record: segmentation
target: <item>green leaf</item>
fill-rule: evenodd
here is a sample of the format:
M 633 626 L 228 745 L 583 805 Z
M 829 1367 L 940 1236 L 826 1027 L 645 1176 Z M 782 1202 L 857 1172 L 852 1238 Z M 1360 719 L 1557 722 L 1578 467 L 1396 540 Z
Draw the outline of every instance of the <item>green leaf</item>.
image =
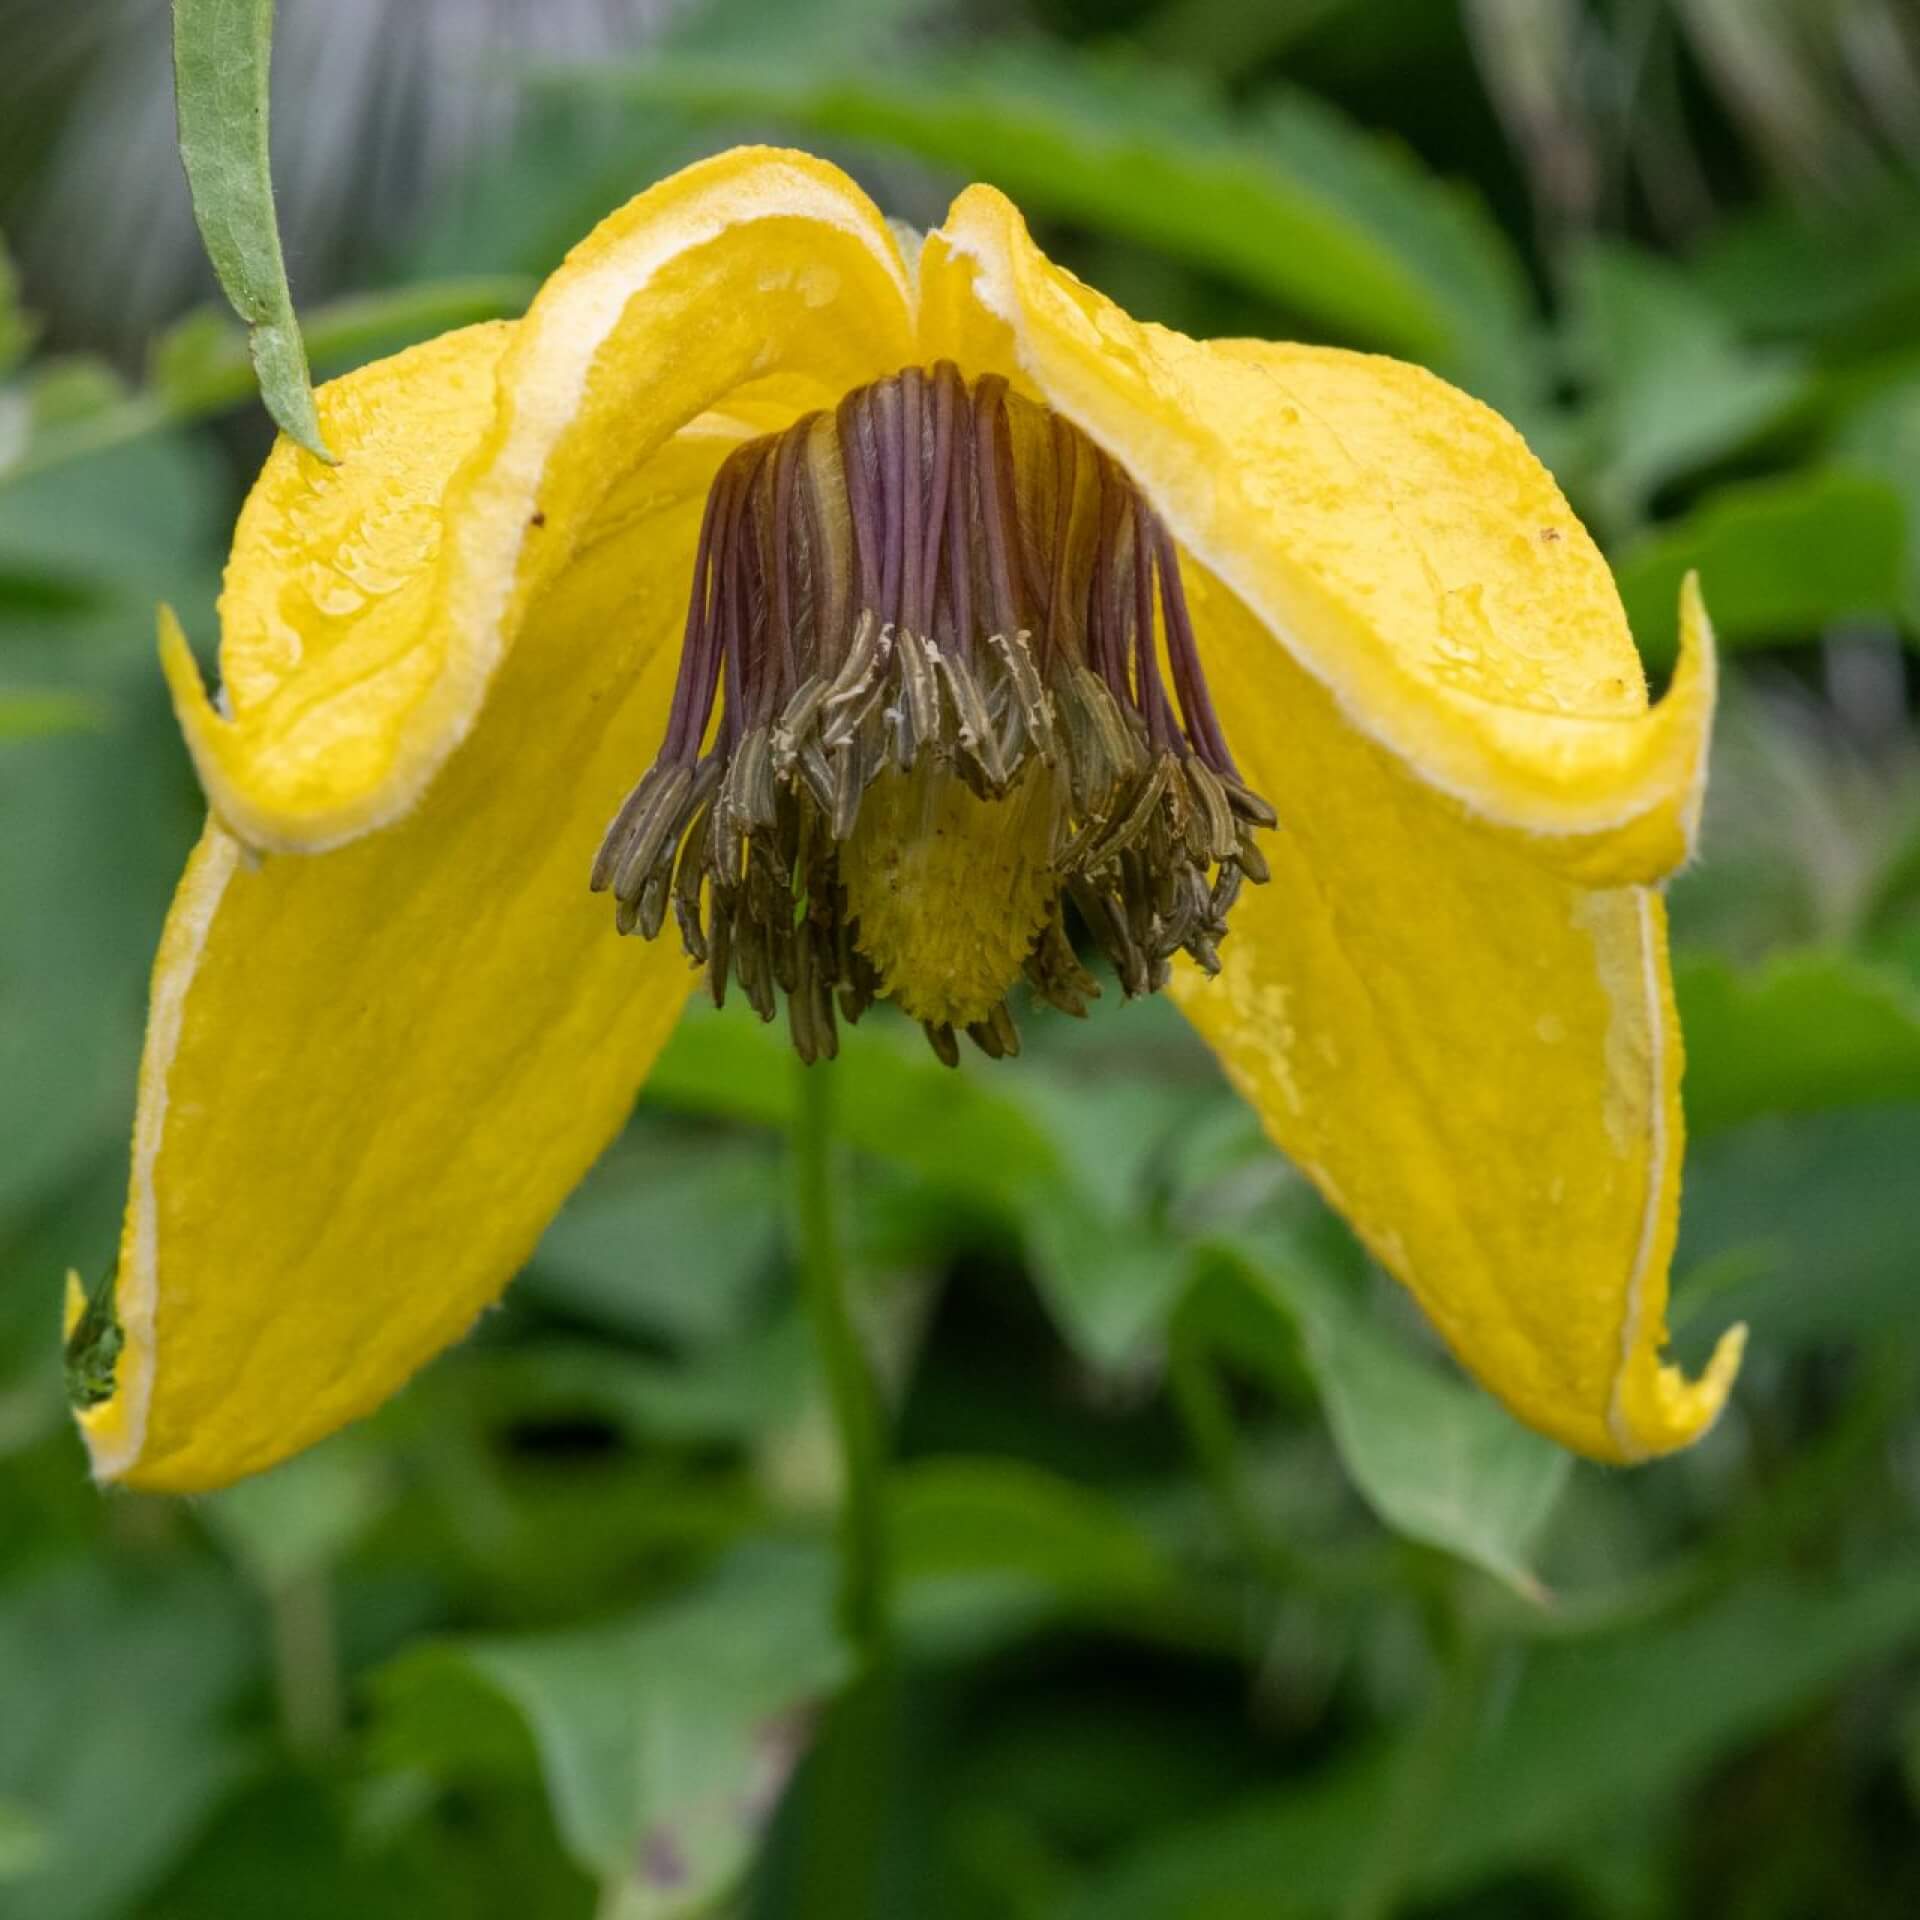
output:
M 1007 1632 L 1074 1615 L 1106 1621 L 1155 1611 L 1175 1584 L 1172 1571 L 1149 1536 L 1108 1497 L 1035 1467 L 1009 1460 L 947 1458 L 903 1464 L 889 1476 L 890 1540 L 902 1616 L 918 1644 L 974 1652 Z
M 1722 959 L 1704 954 L 1682 955 L 1676 964 L 1675 985 L 1686 1043 L 1685 1099 L 1689 1125 L 1697 1134 L 1727 1128 L 1767 1112 L 1800 1112 L 1889 1100 L 1920 1100 L 1920 998 L 1911 985 L 1879 967 L 1839 952 L 1779 953 L 1758 972 L 1743 974 Z
M 1023 1075 L 943 1068 L 901 1024 L 883 1018 L 843 1033 L 837 1074 L 839 1132 L 850 1146 L 893 1164 L 1022 1238 L 1035 1265 L 1036 1277 L 1061 1327 L 1093 1360 L 1110 1365 L 1130 1356 L 1163 1322 L 1184 1280 L 1179 1251 L 1133 1217 L 1119 1215 L 1077 1170 L 1072 1150 L 1050 1123 L 1045 1101 L 1029 1097 Z M 793 1114 L 792 1057 L 784 1035 L 736 1010 L 719 1016 L 697 1010 L 684 1018 L 646 1083 L 648 1103 L 784 1128 Z
M 0 1291 L 0 1476 L 9 1470 L 6 1464 L 47 1440 L 64 1441 L 71 1422 L 64 1345 L 60 1338 L 64 1274 L 74 1269 L 96 1284 L 112 1267 L 127 1187 L 117 1143 L 102 1148 L 72 1179 L 50 1185 L 25 1221 L 0 1221 L 0 1270 L 13 1277 Z M 0 1565 L 12 1554 L 31 1552 L 36 1530 L 31 1523 L 0 1541 Z
M 1523 408 L 1536 390 L 1524 279 L 1499 231 L 1470 194 L 1434 180 L 1401 148 L 1349 125 L 1332 108 L 1300 92 L 1267 97 L 1253 112 L 1237 116 L 1190 75 L 1111 57 L 1076 56 L 1033 44 L 886 71 L 674 56 L 640 66 L 549 75 L 550 81 L 710 118 L 777 121 L 830 137 L 885 143 L 1003 188 L 1029 212 L 1083 223 L 1224 275 L 1352 339 L 1432 362 L 1499 403 Z
M 34 339 L 34 328 L 20 302 L 18 278 L 5 244 L 0 241 L 0 377 L 6 376 L 24 359 Z
M 360 1431 L 336 1437 L 277 1468 L 211 1495 L 199 1508 L 204 1519 L 261 1588 L 271 1591 L 332 1568 L 373 1523 L 390 1497 L 380 1466 Z
M 111 1270 L 100 1277 L 89 1292 L 65 1339 L 63 1352 L 66 1399 L 70 1408 L 84 1412 L 111 1398 L 115 1386 L 117 1363 L 124 1344 L 124 1331 L 118 1316 L 116 1291 Z M 69 1289 L 79 1284 L 77 1274 L 69 1272 Z
M 1530 1562 L 1572 1464 L 1567 1452 L 1518 1424 L 1484 1391 L 1416 1355 L 1369 1313 L 1357 1288 L 1338 1271 L 1337 1237 L 1241 1233 L 1211 1250 L 1216 1285 L 1222 1268 L 1247 1297 L 1208 1300 L 1205 1279 L 1193 1303 L 1205 1316 L 1203 1332 L 1285 1387 L 1287 1351 L 1271 1331 L 1243 1318 L 1248 1304 L 1257 1301 L 1289 1329 L 1323 1405 L 1336 1448 L 1356 1488 L 1387 1527 L 1479 1567 L 1532 1600 L 1545 1597 Z
M 1189 66 L 1200 60 L 1224 75 L 1257 70 L 1301 40 L 1328 26 L 1334 15 L 1355 9 L 1356 0 L 1269 0 L 1257 7 L 1248 7 L 1243 0 L 1172 0 L 1152 10 L 1139 29 L 1139 39 L 1150 51 Z
M 548 272 L 589 227 L 646 184 L 711 151 L 711 140 L 690 120 L 666 111 L 635 114 L 609 100 L 604 112 L 588 112 L 572 93 L 532 94 L 508 138 L 470 167 L 422 237 L 408 236 L 404 268 L 407 275 L 483 271 Z M 670 8 L 656 45 L 696 57 L 748 48 L 768 67 L 792 60 L 816 62 L 841 59 L 884 67 L 896 57 L 903 36 L 928 9 L 929 0 L 701 0 L 701 4 Z
M 483 1920 L 490 1916 L 538 1916 L 540 1920 L 588 1920 L 593 1888 L 560 1848 L 537 1787 L 471 1788 L 450 1805 L 435 1805 L 418 1778 L 370 1782 L 361 1768 L 341 1780 L 342 1768 L 289 1768 L 265 1771 L 228 1802 L 184 1862 L 138 1910 L 138 1920 L 420 1920 Z
M 1691 267 L 1697 285 L 1751 337 L 1778 339 L 1815 337 L 1846 348 L 1911 340 L 1920 321 L 1920 212 L 1910 194 L 1893 196 L 1872 212 L 1846 217 L 1831 209 L 1799 211 L 1772 202 L 1720 226 Z
M 1857 923 L 1874 954 L 1901 969 L 1910 981 L 1920 982 L 1920 814 L 1892 835 L 1888 847 L 1874 869 L 1872 883 Z
M 195 609 L 210 602 L 222 546 L 219 529 L 225 505 L 219 465 L 211 450 L 178 437 L 152 433 L 138 444 L 121 446 L 83 465 L 8 479 L 0 487 L 0 583 L 17 583 L 85 609 L 115 602 L 127 611 L 124 629 L 146 665 L 153 658 L 153 604 L 160 597 Z
M 693 1446 L 751 1442 L 802 1417 L 814 1386 L 812 1346 L 798 1312 L 735 1333 L 669 1364 L 599 1342 L 546 1338 L 494 1351 L 463 1355 L 462 1408 L 484 1412 L 493 1428 L 555 1420 L 604 1422 L 641 1449 L 658 1444 Z
M 269 154 L 269 75 L 274 0 L 174 0 L 173 44 L 180 152 L 191 190 L 197 224 L 224 292 L 249 330 L 252 357 L 266 409 L 283 431 L 309 452 L 330 462 L 315 412 L 306 355 L 288 287 L 275 216 Z
M 1631 525 L 1644 516 L 1648 500 L 1663 483 L 1731 453 L 1790 408 L 1807 387 L 1806 374 L 1791 355 L 1745 347 L 1735 329 L 1672 265 L 1621 245 L 1590 241 L 1576 258 L 1572 275 L 1571 351 L 1587 393 L 1581 425 L 1594 508 L 1609 526 Z
M 104 1920 L 139 1909 L 139 1896 L 172 1861 L 237 1775 L 242 1753 L 221 1719 L 254 1657 L 254 1640 L 235 1596 L 211 1581 L 148 1565 L 133 1579 L 114 1578 L 97 1565 L 45 1574 L 0 1595 L 0 1797 L 35 1823 L 41 1838 L 37 1868 L 7 1883 L 3 1905 L 9 1920 Z
M 500 1710 L 507 1707 L 529 1734 L 563 1840 L 576 1860 L 599 1878 L 625 1880 L 632 1915 L 664 1916 L 702 1912 L 738 1879 L 806 1741 L 805 1711 L 846 1677 L 850 1663 L 831 1626 L 832 1568 L 823 1551 L 767 1544 L 740 1551 L 693 1592 L 623 1623 L 548 1634 L 452 1641 L 405 1656 L 382 1678 L 378 1751 L 387 1763 L 447 1777 L 516 1763 Z
M 8 1799 L 0 1799 L 0 1883 L 24 1878 L 43 1869 L 49 1854 L 49 1840 L 43 1823 L 21 1803 Z
M 1920 637 L 1920 378 L 1910 378 L 1870 394 L 1840 425 L 1832 446 L 1836 458 L 1856 469 L 1877 475 L 1897 490 L 1905 504 L 1907 531 L 1907 588 L 1903 609 L 1909 633 Z
M 78 731 L 98 731 L 106 722 L 100 703 L 88 696 L 60 689 L 35 691 L 0 688 L 0 742 Z
M 226 313 L 210 305 L 193 310 L 162 333 L 149 350 L 146 384 L 171 407 L 191 406 L 193 398 L 211 383 L 230 377 L 230 369 L 246 362 L 246 336 Z
M 602 1160 L 546 1232 L 524 1284 L 541 1301 L 623 1333 L 705 1347 L 739 1338 L 780 1240 L 780 1183 L 775 1154 L 765 1140 L 688 1138 L 684 1129 L 657 1123 L 635 1126 Z
M 1444 1781 L 1408 1891 L 1429 1902 L 1459 1893 L 1499 1875 L 1553 1862 L 1568 1844 L 1639 1808 L 1658 1806 L 1719 1760 L 1839 1685 L 1864 1664 L 1912 1643 L 1920 1631 L 1920 1566 L 1909 1560 L 1859 1572 L 1844 1581 L 1760 1576 L 1685 1621 L 1643 1635 L 1535 1651 L 1513 1672 L 1472 1745 Z M 1345 1762 L 1306 1785 L 1297 1782 L 1147 1843 L 1115 1869 L 1098 1876 L 1068 1911 L 1069 1920 L 1165 1920 L 1166 1915 L 1205 1915 L 1207 1920 L 1274 1920 L 1333 1912 L 1365 1873 L 1390 1802 L 1399 1754 L 1391 1749 Z
M 82 438 L 89 425 L 104 414 L 131 404 L 126 383 L 112 367 L 90 355 L 72 354 L 39 360 L 12 385 L 0 389 L 0 485 L 40 463 L 36 450 L 50 438 L 59 441 Z
M 0 1234 L 103 1150 L 124 1147 L 151 955 L 170 887 L 196 823 L 177 738 L 162 704 L 150 691 L 147 704 L 129 703 L 105 730 L 14 740 L 0 750 L 0 900 L 31 903 L 31 910 L 0 912 L 0 1186 Z M 57 1324 L 57 1295 L 49 1291 L 48 1327 Z M 58 1265 L 45 1278 L 56 1288 Z
M 1877 476 L 1835 467 L 1727 487 L 1712 494 L 1684 518 L 1633 543 L 1615 564 L 1618 583 L 1634 635 L 1650 665 L 1665 666 L 1674 659 L 1679 588 L 1687 571 L 1697 569 L 1716 634 L 1727 645 L 1810 641 L 1829 622 L 1855 617 L 1896 618 L 1907 590 L 1907 511 L 1898 491 Z
M 1689 1156 L 1676 1267 L 1681 1276 L 1671 1317 L 1687 1360 L 1705 1351 L 1710 1334 L 1736 1318 L 1748 1321 L 1756 1350 L 1764 1353 L 1806 1343 L 1863 1338 L 1912 1325 L 1914 1248 L 1920 1241 L 1920 1187 L 1912 1173 L 1920 1163 L 1920 1105 L 1909 1103 L 1761 1121 L 1706 1140 Z

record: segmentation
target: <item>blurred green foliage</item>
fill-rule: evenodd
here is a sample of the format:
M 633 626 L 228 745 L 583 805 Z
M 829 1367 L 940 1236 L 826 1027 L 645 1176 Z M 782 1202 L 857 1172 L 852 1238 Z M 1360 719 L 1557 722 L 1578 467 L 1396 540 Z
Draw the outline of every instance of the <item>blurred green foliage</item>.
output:
M 883 1018 L 852 1034 L 836 1073 L 845 1225 L 897 1435 L 886 1495 L 901 1600 L 898 1657 L 861 1675 L 832 1628 L 835 1455 L 795 1290 L 784 1147 L 795 1087 L 784 1046 L 733 1014 L 687 1019 L 633 1119 L 495 1315 L 379 1416 L 267 1478 L 192 1504 L 96 1495 L 64 1415 L 57 1336 L 62 1273 L 111 1261 L 149 955 L 200 805 L 151 660 L 156 599 L 209 642 L 224 535 L 262 444 L 248 417 L 205 426 L 251 391 L 238 331 L 202 314 L 158 337 L 137 377 L 80 356 L 0 269 L 0 1911 L 23 1920 L 406 1914 L 1171 1920 L 1405 1913 L 1547 1920 L 1906 1915 L 1920 1909 L 1920 1322 L 1920 760 L 1907 651 L 1920 635 L 1920 172 L 1911 163 L 1920 39 L 1894 6 L 1766 0 L 1731 40 L 1720 4 L 1174 0 L 936 9 L 896 0 L 690 2 L 646 59 L 570 73 L 563 44 L 530 69 L 518 134 L 480 157 L 380 288 L 302 314 L 321 371 L 517 302 L 588 220 L 681 159 L 747 134 L 821 141 L 904 216 L 928 223 L 968 176 L 1012 190 L 1060 256 L 1143 312 L 1196 331 L 1318 337 L 1423 358 L 1518 419 L 1606 544 L 1651 667 L 1670 658 L 1678 578 L 1695 566 L 1732 653 L 1702 860 L 1671 890 L 1692 1134 L 1673 1326 L 1690 1358 L 1736 1316 L 1754 1330 L 1737 1404 L 1694 1454 L 1626 1476 L 1572 1462 L 1470 1387 L 1259 1130 L 1167 1007 L 1029 1025 L 1025 1059 L 950 1076 Z

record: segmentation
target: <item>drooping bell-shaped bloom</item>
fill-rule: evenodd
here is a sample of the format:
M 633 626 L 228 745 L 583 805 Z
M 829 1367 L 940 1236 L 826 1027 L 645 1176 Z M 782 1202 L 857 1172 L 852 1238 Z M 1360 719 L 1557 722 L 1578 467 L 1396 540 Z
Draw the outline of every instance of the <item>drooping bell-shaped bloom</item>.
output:
M 226 578 L 217 702 L 170 624 L 162 655 L 212 815 L 181 884 L 155 967 L 122 1250 L 111 1296 L 72 1311 L 80 1419 L 101 1478 L 190 1490 L 268 1466 L 380 1402 L 496 1297 L 625 1115 L 691 991 L 703 982 L 787 1017 L 808 1058 L 876 996 L 896 999 L 940 1050 L 1011 1051 L 1010 986 L 1073 1010 L 1093 987 L 1069 943 L 1063 897 L 1130 993 L 1166 986 L 1280 1144 L 1419 1301 L 1461 1361 L 1523 1419 L 1588 1455 L 1625 1462 L 1686 1444 L 1714 1418 L 1739 1361 L 1736 1332 L 1696 1383 L 1660 1358 L 1681 1155 L 1680 1055 L 1658 883 L 1686 857 L 1698 817 L 1713 699 L 1711 634 L 1689 588 L 1673 685 L 1652 707 L 1608 571 L 1547 474 L 1498 416 L 1413 366 L 1324 348 L 1192 340 L 1132 319 L 1043 257 L 999 193 L 970 188 L 909 265 L 880 213 L 835 169 L 797 153 L 738 150 L 644 193 L 580 243 L 521 320 L 452 333 L 332 383 L 318 397 L 335 468 L 278 445 L 242 513 Z

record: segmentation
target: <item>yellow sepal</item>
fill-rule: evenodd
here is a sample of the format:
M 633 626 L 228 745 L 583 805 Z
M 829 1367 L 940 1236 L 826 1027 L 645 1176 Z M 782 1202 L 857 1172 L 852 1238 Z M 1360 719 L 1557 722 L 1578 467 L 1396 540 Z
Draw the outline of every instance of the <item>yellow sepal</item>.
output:
M 215 813 L 259 849 L 323 851 L 405 816 L 473 726 L 525 618 L 605 519 L 606 503 L 681 428 L 731 395 L 773 393 L 785 415 L 901 366 L 912 354 L 911 298 L 895 241 L 878 211 L 840 171 L 800 153 L 744 148 L 684 170 L 621 208 L 575 248 L 521 320 L 454 332 L 318 390 L 321 431 L 340 459 L 332 468 L 281 440 L 241 515 L 222 599 L 221 709 L 172 667 L 182 722 Z
M 1686 1443 L 1716 1415 L 1739 1361 L 1737 1329 L 1693 1385 L 1660 1359 L 1679 1184 L 1681 1051 L 1657 881 L 1685 859 L 1697 825 L 1714 700 L 1713 642 L 1695 583 L 1682 593 L 1680 661 L 1666 697 L 1653 707 L 1607 566 L 1546 472 L 1498 416 L 1416 367 L 1331 349 L 1193 340 L 1133 320 L 1039 254 L 1014 209 L 992 189 L 972 188 L 924 246 L 921 274 L 925 350 L 1006 374 L 1084 429 L 1140 481 L 1186 552 L 1200 649 L 1233 751 L 1282 821 L 1263 841 L 1273 882 L 1241 893 L 1217 982 L 1185 968 L 1174 992 L 1278 1141 L 1414 1294 L 1461 1361 L 1524 1420 L 1590 1456 L 1630 1461 Z
M 1281 827 L 1262 837 L 1272 883 L 1242 892 L 1215 981 L 1188 967 L 1176 972 L 1173 994 L 1278 1142 L 1417 1299 L 1462 1363 L 1526 1422 L 1590 1457 L 1628 1462 L 1687 1443 L 1718 1413 L 1739 1359 L 1737 1331 L 1694 1386 L 1660 1361 L 1682 1152 L 1681 1040 L 1670 989 L 1663 903 L 1646 887 L 1588 888 L 1409 777 L 1405 763 L 1351 727 L 1330 697 L 1221 584 L 1196 568 L 1191 590 L 1209 672 L 1246 776 L 1280 811 Z
M 112 1397 L 79 1415 L 100 1477 L 173 1492 L 209 1487 L 272 1464 L 381 1401 L 494 1299 L 625 1114 L 695 977 L 672 944 L 618 940 L 585 882 L 597 840 L 627 785 L 656 749 L 671 691 L 683 585 L 710 476 L 733 434 L 682 437 L 615 500 L 628 539 L 597 541 L 533 610 L 540 643 L 511 653 L 470 736 L 406 819 L 323 855 L 258 854 L 212 821 L 180 885 L 156 963 L 115 1295 L 123 1339 Z
M 1488 826 L 1528 844 L 1536 858 L 1596 885 L 1659 879 L 1684 861 L 1697 826 L 1713 703 L 1710 636 L 1700 619 L 1683 628 L 1681 662 L 1668 696 L 1653 708 L 1609 572 L 1590 538 L 1516 432 L 1491 411 L 1416 366 L 1324 348 L 1237 341 L 1201 343 L 1130 317 L 1038 253 L 1016 209 L 992 188 L 966 191 L 921 253 L 923 350 L 951 355 L 971 371 L 1000 370 L 1069 418 L 1129 468 L 1186 550 L 1228 584 L 1295 661 L 1333 697 L 1348 724 L 1406 762 L 1413 776 Z
M 1134 473 L 1185 548 L 1207 670 L 1247 776 L 1281 808 L 1270 887 L 1243 895 L 1219 982 L 1183 973 L 1175 991 L 1276 1136 L 1422 1302 L 1463 1361 L 1530 1422 L 1595 1456 L 1632 1460 L 1691 1439 L 1719 1409 L 1738 1359 L 1737 1330 L 1694 1384 L 1660 1361 L 1680 1158 L 1679 1053 L 1656 880 L 1684 858 L 1697 819 L 1714 691 L 1711 632 L 1690 581 L 1673 686 L 1652 707 L 1604 565 L 1548 478 L 1498 419 L 1417 369 L 1327 350 L 1194 341 L 1135 323 L 1041 258 L 1000 196 L 974 188 L 924 248 L 917 337 L 904 268 L 880 216 L 838 172 L 798 154 L 727 154 L 644 194 L 578 247 L 522 323 L 456 333 L 321 390 L 335 470 L 279 446 L 243 515 L 222 603 L 221 696 L 210 701 L 176 623 L 162 614 L 162 661 L 216 817 L 183 880 L 157 962 L 115 1303 L 124 1338 L 113 1396 L 80 1415 L 100 1476 L 180 1490 L 266 1467 L 380 1400 L 492 1300 L 623 1114 L 692 981 L 672 946 L 617 942 L 582 884 L 602 825 L 658 744 L 701 502 L 726 446 L 916 359 L 1004 373 L 1075 421 Z
M 453 333 L 321 388 L 318 409 L 336 468 L 279 444 L 243 512 L 222 598 L 221 696 L 210 700 L 176 621 L 161 613 L 161 660 L 214 815 L 178 891 L 155 966 L 114 1305 L 124 1334 L 111 1396 L 79 1415 L 99 1477 L 168 1491 L 206 1488 L 273 1464 L 382 1400 L 496 1297 L 627 1110 L 695 979 L 673 942 L 621 941 L 585 885 L 601 831 L 660 745 L 700 517 L 714 471 L 743 433 L 776 427 L 911 357 L 911 316 L 904 271 L 884 222 L 845 177 L 808 157 L 745 150 L 688 171 L 617 213 L 569 256 L 522 322 Z

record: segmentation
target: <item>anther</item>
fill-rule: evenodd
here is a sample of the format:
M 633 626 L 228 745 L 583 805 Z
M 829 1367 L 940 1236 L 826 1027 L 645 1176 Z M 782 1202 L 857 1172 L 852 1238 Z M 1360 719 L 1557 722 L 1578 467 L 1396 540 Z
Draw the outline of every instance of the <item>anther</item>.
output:
M 1130 998 L 1165 984 L 1176 951 L 1212 972 L 1240 886 L 1269 872 L 1254 835 L 1275 826 L 1273 810 L 1241 779 L 1206 687 L 1174 540 L 1124 470 L 1070 424 L 990 376 L 969 386 L 949 362 L 884 379 L 729 455 L 711 486 L 692 571 L 680 669 L 661 753 L 613 818 L 589 879 L 615 896 L 618 929 L 657 936 L 669 910 L 717 1005 L 733 984 L 765 1020 L 785 996 L 791 1041 L 804 1060 L 833 1056 L 839 1027 L 887 996 L 921 1022 L 937 1058 L 957 1065 L 961 1032 L 991 1058 L 1020 1050 L 1006 991 L 1022 977 L 1037 1000 L 1080 1016 L 1101 989 L 1074 951 L 1061 905 L 1067 896 Z

